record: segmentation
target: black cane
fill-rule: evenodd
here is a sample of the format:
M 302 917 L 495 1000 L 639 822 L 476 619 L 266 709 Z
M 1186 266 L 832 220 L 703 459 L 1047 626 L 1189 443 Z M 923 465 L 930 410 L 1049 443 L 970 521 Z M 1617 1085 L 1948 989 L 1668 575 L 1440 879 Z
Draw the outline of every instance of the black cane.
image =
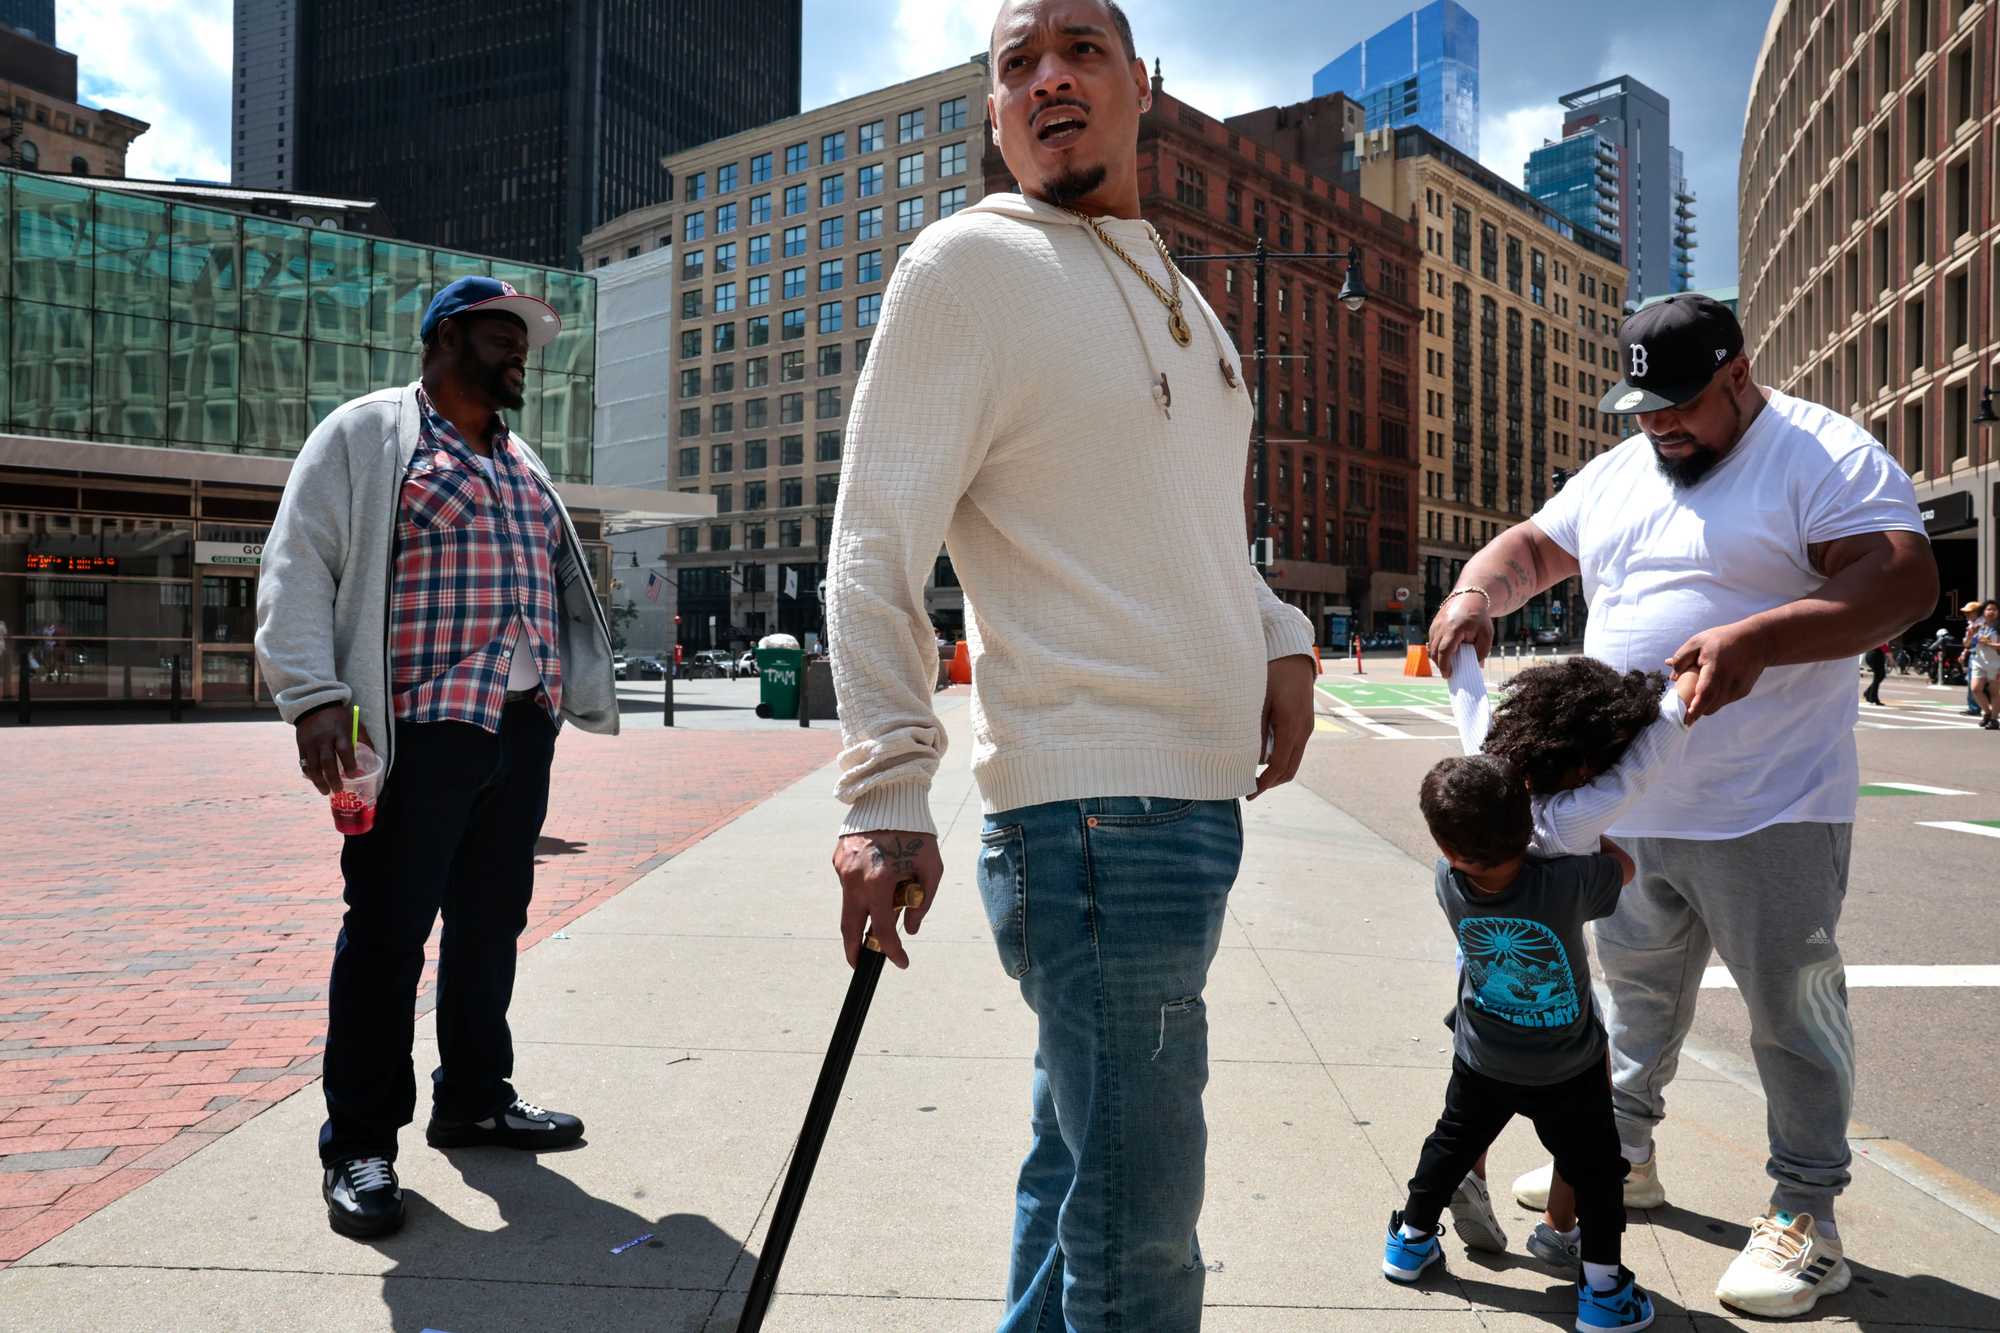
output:
M 736 1333 L 758 1333 L 774 1294 L 776 1283 L 824 1142 L 885 961 L 877 937 L 868 935 L 855 967 L 749 1287 Z M 925 891 L 912 880 L 898 887 L 894 903 L 896 909 L 921 906 Z

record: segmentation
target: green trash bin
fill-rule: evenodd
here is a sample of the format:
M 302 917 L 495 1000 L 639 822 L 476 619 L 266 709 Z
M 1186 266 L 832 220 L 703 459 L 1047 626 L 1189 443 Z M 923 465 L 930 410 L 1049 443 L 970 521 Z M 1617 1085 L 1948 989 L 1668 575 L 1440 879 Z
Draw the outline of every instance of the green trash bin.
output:
M 801 650 L 780 648 L 760 648 L 754 651 L 760 674 L 760 701 L 757 711 L 759 717 L 796 720 L 803 679 L 804 654 Z

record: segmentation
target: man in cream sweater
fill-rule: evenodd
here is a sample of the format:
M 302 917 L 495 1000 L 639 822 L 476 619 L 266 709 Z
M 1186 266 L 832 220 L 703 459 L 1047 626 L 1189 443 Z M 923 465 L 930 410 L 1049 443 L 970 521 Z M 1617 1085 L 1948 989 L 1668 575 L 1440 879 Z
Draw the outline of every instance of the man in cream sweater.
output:
M 1241 855 L 1240 799 L 1292 779 L 1312 729 L 1312 627 L 1264 586 L 1248 562 L 1241 498 L 1252 409 L 1238 355 L 1217 320 L 1138 214 L 1137 125 L 1151 92 L 1123 13 L 1101 0 L 1010 0 L 995 23 L 989 116 L 1021 195 L 999 194 L 924 231 L 896 268 L 852 412 L 831 556 L 829 632 L 845 737 L 839 795 L 852 807 L 833 856 L 844 888 L 842 927 L 850 963 L 871 930 L 896 966 L 909 965 L 891 902 L 900 884 L 919 883 L 926 898 L 902 923 L 916 934 L 942 874 L 928 792 L 946 743 L 931 704 L 937 652 L 922 593 L 941 542 L 947 542 L 972 610 L 974 768 L 986 811 L 977 879 L 1002 962 L 1039 1018 L 1029 1152 L 1021 1169 L 1005 1330 L 1198 1329 L 1205 1274 L 1194 1231 L 1202 1200 L 1207 1028 L 1201 994 Z

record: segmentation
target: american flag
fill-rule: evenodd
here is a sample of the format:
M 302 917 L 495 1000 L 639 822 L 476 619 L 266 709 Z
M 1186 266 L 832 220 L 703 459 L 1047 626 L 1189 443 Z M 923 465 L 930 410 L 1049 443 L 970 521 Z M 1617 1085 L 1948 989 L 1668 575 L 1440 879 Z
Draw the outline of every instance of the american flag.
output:
M 660 589 L 661 581 L 656 573 L 649 571 L 646 588 L 646 596 L 649 602 L 657 604 L 661 595 Z

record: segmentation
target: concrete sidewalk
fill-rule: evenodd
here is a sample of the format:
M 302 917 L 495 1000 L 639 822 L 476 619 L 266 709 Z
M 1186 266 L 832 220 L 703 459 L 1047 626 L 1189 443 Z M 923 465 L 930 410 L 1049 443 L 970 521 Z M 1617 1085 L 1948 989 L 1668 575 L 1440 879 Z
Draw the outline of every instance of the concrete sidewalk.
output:
M 322 1112 L 318 1087 L 308 1088 L 0 1272 L 0 1327 L 25 1329 L 523 1331 L 730 1330 L 845 983 L 828 855 L 838 813 L 822 770 L 720 830 L 524 956 L 514 1010 L 522 1093 L 586 1117 L 588 1145 L 560 1155 L 430 1151 L 413 1128 L 400 1163 L 411 1212 L 403 1233 L 371 1245 L 342 1240 L 325 1228 L 311 1143 Z M 1448 1273 L 1406 1290 L 1379 1277 L 1380 1233 L 1439 1105 L 1449 1059 L 1438 1018 L 1451 991 L 1451 942 L 1430 894 L 1429 871 L 1301 787 L 1287 787 L 1246 808 L 1249 850 L 1208 994 L 1212 1027 L 1211 1148 L 1203 1232 L 1211 1333 L 1569 1328 L 1575 1308 L 1568 1287 L 1517 1253 L 1491 1262 L 1449 1244 Z M 935 791 L 948 877 L 907 972 L 885 976 L 767 1328 L 793 1330 L 988 1330 L 999 1316 L 1015 1165 L 1025 1146 L 1031 1019 L 999 969 L 971 881 L 979 822 L 962 701 L 952 701 L 953 756 Z M 1673 1207 L 1633 1217 L 1626 1260 L 1658 1298 L 1660 1329 L 1730 1328 L 1710 1293 L 1766 1197 L 1763 1106 L 1741 1083 L 1688 1061 L 1660 1145 Z M 1841 1214 L 1858 1281 L 1806 1325 L 2000 1330 L 2000 1236 L 1864 1159 Z M 1530 1131 L 1517 1123 L 1492 1152 L 1497 1182 L 1543 1159 Z M 1531 1223 L 1509 1203 L 1502 1211 L 1518 1246 Z M 435 1060 L 424 1020 L 418 1069 Z

